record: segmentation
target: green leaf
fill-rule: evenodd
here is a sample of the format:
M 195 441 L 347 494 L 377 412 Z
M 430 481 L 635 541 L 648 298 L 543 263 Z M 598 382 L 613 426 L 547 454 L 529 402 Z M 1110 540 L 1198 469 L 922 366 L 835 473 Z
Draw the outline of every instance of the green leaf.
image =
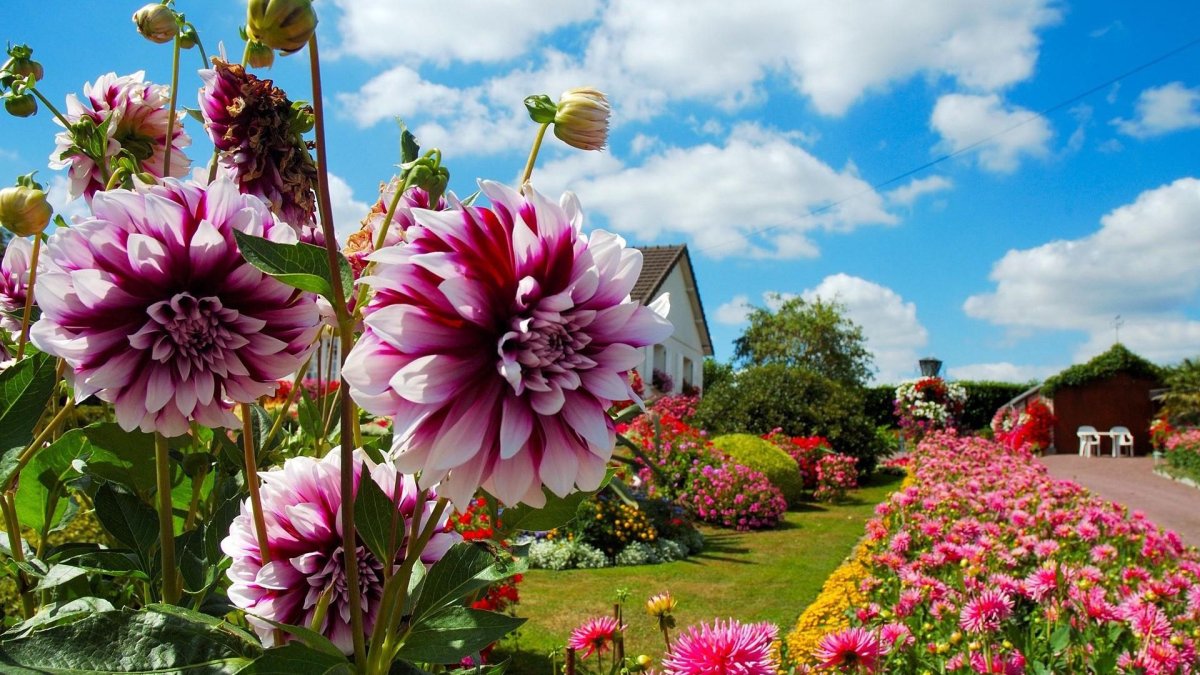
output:
M 540 508 L 534 508 L 524 504 L 504 509 L 500 519 L 504 534 L 521 530 L 532 531 L 544 531 L 563 526 L 575 518 L 579 505 L 607 486 L 615 474 L 613 469 L 609 467 L 606 477 L 596 491 L 584 491 L 572 493 L 564 497 L 559 497 L 543 487 L 546 497 L 546 504 Z
M 153 576 L 152 558 L 151 553 L 158 545 L 158 531 L 157 516 L 153 510 L 133 495 L 118 491 L 106 483 L 98 489 L 94 498 L 95 514 L 106 530 L 121 543 L 133 550 L 143 571 Z
M 305 627 L 282 623 L 265 617 L 258 618 L 293 636 L 301 643 L 311 649 L 329 655 L 335 656 L 344 661 L 344 656 L 340 650 L 331 640 L 320 633 Z
M 352 675 L 356 670 L 340 653 L 335 656 L 324 652 L 315 650 L 302 644 L 293 642 L 277 648 L 266 650 L 246 668 L 240 671 L 238 675 Z
M 396 118 L 400 129 L 400 139 L 401 163 L 406 164 L 417 160 L 420 154 L 420 148 L 415 137 L 401 118 Z
M 301 242 L 294 244 L 277 243 L 235 230 L 235 239 L 244 258 L 257 269 L 285 284 L 301 290 L 320 294 L 333 302 L 332 277 L 329 270 L 328 255 L 323 248 Z M 339 272 L 344 292 L 352 287 L 353 277 L 349 263 L 339 253 L 338 258 Z
M 8 640 L 27 636 L 35 630 L 76 621 L 86 614 L 113 610 L 114 608 L 110 602 L 100 598 L 86 597 L 77 599 L 61 604 L 52 603 L 43 605 L 34 616 L 14 627 L 4 635 L 4 639 Z
M 396 540 L 389 551 L 389 543 L 392 521 L 397 515 L 397 510 L 375 481 L 368 478 L 359 482 L 358 492 L 355 498 L 355 521 L 360 537 L 377 560 L 384 561 L 393 560 L 404 535 L 404 525 L 403 520 L 398 524 Z
M 557 105 L 552 101 L 548 95 L 532 95 L 525 98 L 524 103 L 531 120 L 539 124 L 549 124 L 553 123 L 557 112 Z
M 48 590 L 67 583 L 86 575 L 86 569 L 65 564 L 58 564 L 50 567 L 46 574 L 39 582 L 37 588 L 38 591 Z
M 36 452 L 22 472 L 16 495 L 16 511 L 22 524 L 39 532 L 47 531 L 59 522 L 67 510 L 66 495 L 66 482 L 83 474 L 76 469 L 75 460 L 88 457 L 91 447 L 81 430 L 71 430 L 50 445 Z
M 152 434 L 139 431 L 126 431 L 114 422 L 100 422 L 86 427 L 82 430 L 94 448 L 87 465 L 87 473 L 128 488 L 140 494 L 148 494 L 155 488 L 154 439 Z
M 261 406 L 256 404 L 251 406 L 251 430 L 255 451 L 255 456 L 261 460 L 264 455 L 271 448 L 264 448 L 264 442 L 272 423 L 271 415 Z M 244 447 L 243 434 L 239 431 L 235 441 L 238 447 Z M 277 436 L 272 445 L 277 445 L 279 441 Z
M 19 667 L 31 668 L 40 673 L 237 673 L 263 653 L 258 642 L 244 632 L 202 614 L 183 609 L 152 605 L 140 611 L 127 609 L 96 612 L 80 612 L 77 621 L 33 629 L 28 635 L 0 641 L 0 663 L 6 672 L 18 672 Z
M 405 643 L 398 652 L 398 656 L 410 661 L 442 664 L 459 662 L 463 657 L 474 654 L 521 626 L 525 619 L 487 611 L 461 607 L 452 607 L 421 620 L 414 626 Z
M 197 593 L 204 590 L 208 585 L 209 576 L 206 571 L 210 568 L 205 550 L 206 528 L 204 523 L 200 523 L 197 528 L 184 533 L 176 538 L 177 561 L 183 581 L 184 588 L 191 593 Z
M 0 373 L 0 452 L 28 445 L 33 439 L 33 429 L 46 407 L 57 380 L 55 358 L 42 352 L 35 352 Z
M 441 608 L 454 604 L 471 592 L 484 588 L 497 581 L 507 578 L 524 570 L 524 561 L 515 561 L 498 557 L 483 544 L 467 542 L 461 542 L 451 547 L 442 558 L 429 569 L 421 591 L 421 595 L 413 611 L 414 622 L 426 615 L 435 613 Z
M 1061 653 L 1067 646 L 1070 638 L 1071 628 L 1067 625 L 1063 625 L 1056 629 L 1050 638 L 1050 644 L 1051 652 L 1055 654 Z

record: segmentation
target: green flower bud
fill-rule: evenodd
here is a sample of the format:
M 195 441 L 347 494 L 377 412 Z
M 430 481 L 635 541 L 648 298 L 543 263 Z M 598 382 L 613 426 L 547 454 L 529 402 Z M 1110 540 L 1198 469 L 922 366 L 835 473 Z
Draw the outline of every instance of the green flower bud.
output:
M 194 48 L 199 41 L 197 33 L 194 27 L 189 24 L 180 31 L 180 48 L 185 50 Z
M 273 65 L 274 59 L 274 50 L 260 42 L 251 39 L 247 44 L 247 52 L 246 64 L 253 68 L 269 68 Z
M 161 44 L 167 43 L 174 40 L 179 31 L 175 12 L 167 6 L 157 3 L 152 3 L 144 6 L 135 12 L 132 17 L 139 33 L 150 41 Z
M 3 188 L 0 192 L 0 224 L 18 236 L 29 236 L 39 234 L 47 227 L 53 211 L 47 200 L 44 191 L 30 187 L 19 185 Z
M 29 117 L 36 114 L 38 107 L 37 102 L 33 95 L 28 93 L 18 95 L 10 96 L 5 99 L 4 106 L 6 111 L 10 114 L 17 117 Z
M 548 96 L 544 95 L 532 95 L 525 98 L 524 103 L 530 117 L 536 124 L 548 124 L 553 123 L 557 112 L 557 107 L 554 103 Z
M 305 46 L 315 31 L 318 21 L 310 0 L 250 0 L 247 10 L 247 30 L 249 37 L 260 42 L 273 49 L 277 49 L 285 53 L 292 53 L 299 50 Z
M 39 81 L 43 78 L 44 70 L 41 64 L 31 59 L 32 49 L 25 45 L 18 45 L 8 48 L 9 57 L 0 68 L 0 86 L 9 87 L 18 79 L 33 76 L 35 81 Z
M 585 150 L 602 150 L 607 142 L 608 122 L 611 112 L 610 106 L 604 94 L 592 88 L 577 88 L 564 92 L 557 106 L 557 111 L 554 117 L 554 133 L 561 140 L 571 146 Z

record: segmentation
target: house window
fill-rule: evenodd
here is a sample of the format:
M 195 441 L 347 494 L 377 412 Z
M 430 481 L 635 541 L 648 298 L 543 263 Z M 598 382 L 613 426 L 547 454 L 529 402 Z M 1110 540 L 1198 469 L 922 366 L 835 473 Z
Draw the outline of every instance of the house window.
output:
M 665 371 L 666 369 L 666 351 L 664 345 L 655 345 L 653 349 L 653 369 Z
M 695 376 L 693 360 L 685 356 L 682 362 L 682 391 L 686 393 L 690 392 L 694 387 Z

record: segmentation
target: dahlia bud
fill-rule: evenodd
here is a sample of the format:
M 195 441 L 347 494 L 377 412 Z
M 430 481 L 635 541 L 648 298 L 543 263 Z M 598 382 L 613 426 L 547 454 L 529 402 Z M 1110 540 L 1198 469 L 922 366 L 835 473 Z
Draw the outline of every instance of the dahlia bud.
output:
M 178 34 L 179 30 L 175 12 L 164 4 L 152 3 L 144 6 L 135 12 L 132 17 L 139 33 L 150 41 L 161 44 L 171 42 Z
M 0 85 L 7 87 L 11 86 L 16 79 L 32 76 L 36 82 L 43 78 L 44 70 L 40 63 L 31 59 L 32 49 L 26 45 L 18 45 L 8 48 L 9 57 L 0 68 Z
M 53 210 L 47 201 L 45 193 L 40 189 L 22 185 L 5 187 L 0 192 L 0 223 L 16 235 L 24 237 L 41 233 L 49 223 Z
M 585 150 L 602 150 L 606 143 L 611 108 L 604 94 L 592 88 L 577 88 L 565 92 L 560 99 L 554 119 L 554 133 L 561 140 L 571 146 Z
M 16 95 L 11 95 L 5 98 L 4 105 L 6 111 L 10 114 L 17 117 L 29 117 L 37 113 L 37 102 L 33 95 L 28 93 Z
M 285 53 L 291 53 L 302 49 L 314 33 L 318 21 L 310 0 L 250 0 L 247 12 L 247 31 L 250 37 L 273 49 L 277 49 Z
M 646 606 L 647 613 L 656 618 L 661 619 L 670 615 L 677 608 L 677 601 L 668 593 L 662 593 L 652 597 L 647 601 Z
M 253 68 L 269 68 L 273 65 L 274 59 L 274 50 L 260 42 L 256 40 L 251 40 L 247 43 L 246 54 L 246 64 Z
M 194 27 L 188 24 L 179 32 L 179 43 L 180 49 L 186 50 L 191 49 L 196 46 L 199 41 L 198 35 Z

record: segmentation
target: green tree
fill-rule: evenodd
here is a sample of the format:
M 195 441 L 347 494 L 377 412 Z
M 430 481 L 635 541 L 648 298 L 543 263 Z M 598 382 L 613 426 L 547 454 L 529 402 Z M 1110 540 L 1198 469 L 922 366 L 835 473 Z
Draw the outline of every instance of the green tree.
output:
M 1168 368 L 1164 380 L 1169 389 L 1162 397 L 1164 409 L 1172 423 L 1179 425 L 1200 425 L 1200 359 L 1187 359 L 1183 360 L 1180 364 Z
M 865 384 L 874 369 L 872 355 L 866 348 L 862 328 L 845 316 L 845 307 L 839 303 L 816 299 L 811 301 L 796 297 L 785 299 L 775 294 L 771 303 L 780 303 L 777 310 L 754 308 L 749 315 L 749 327 L 735 342 L 734 365 L 742 368 L 772 364 L 805 369 L 843 384 L 859 387 Z

